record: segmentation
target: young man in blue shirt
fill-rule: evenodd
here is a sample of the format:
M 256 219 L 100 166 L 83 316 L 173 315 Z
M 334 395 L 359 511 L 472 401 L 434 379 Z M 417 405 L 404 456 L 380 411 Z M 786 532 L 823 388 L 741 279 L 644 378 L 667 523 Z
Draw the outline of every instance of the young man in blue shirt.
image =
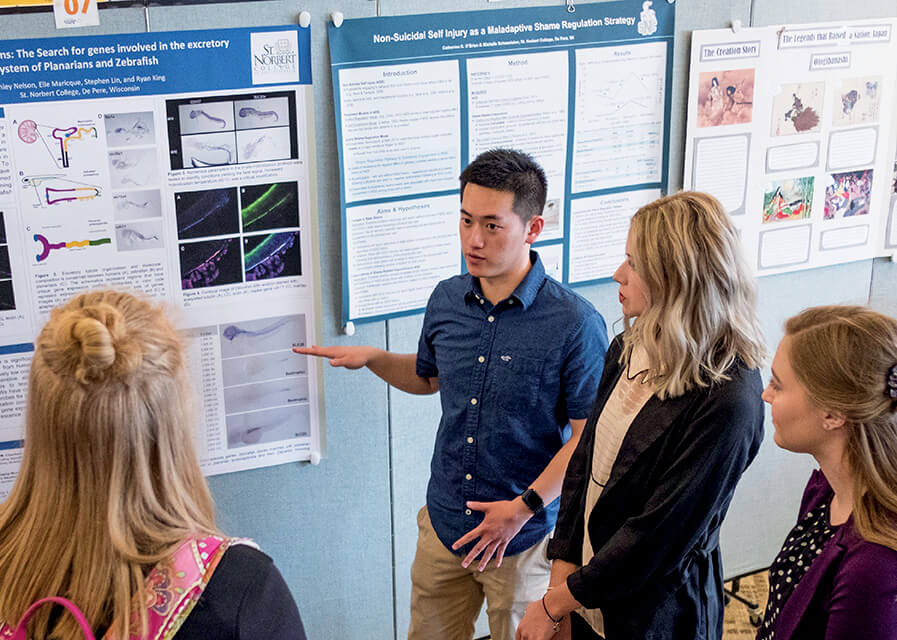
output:
M 479 155 L 461 174 L 460 239 L 468 273 L 439 282 L 428 302 L 417 354 L 396 354 L 371 347 L 315 347 L 294 349 L 301 353 L 329 358 L 331 365 L 355 369 L 365 366 L 393 386 L 413 394 L 441 393 L 442 416 L 436 438 L 426 504 L 418 515 L 419 537 L 412 573 L 411 623 L 408 640 L 470 640 L 485 595 L 492 639 L 511 640 L 527 604 L 546 590 L 551 569 L 544 550 L 557 516 L 557 502 L 566 467 L 585 424 L 600 379 L 607 342 L 605 322 L 592 305 L 545 275 L 544 267 L 531 245 L 541 233 L 547 186 L 544 172 L 529 155 L 499 148 Z

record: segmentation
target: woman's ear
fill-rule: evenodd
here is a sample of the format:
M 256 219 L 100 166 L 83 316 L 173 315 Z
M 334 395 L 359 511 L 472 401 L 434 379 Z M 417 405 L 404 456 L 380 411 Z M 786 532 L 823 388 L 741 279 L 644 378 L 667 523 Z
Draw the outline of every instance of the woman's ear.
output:
M 843 428 L 846 422 L 846 417 L 839 412 L 833 411 L 825 411 L 823 418 L 823 428 L 827 431 L 832 431 Z

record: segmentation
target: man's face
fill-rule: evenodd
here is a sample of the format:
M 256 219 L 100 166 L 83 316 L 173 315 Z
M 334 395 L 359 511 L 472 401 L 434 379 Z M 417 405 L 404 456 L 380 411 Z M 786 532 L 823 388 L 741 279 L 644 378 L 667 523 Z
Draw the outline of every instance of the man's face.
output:
M 534 222 L 538 215 L 525 224 L 512 208 L 514 197 L 513 193 L 486 188 L 469 182 L 465 187 L 462 197 L 460 220 L 460 237 L 462 250 L 470 275 L 483 278 L 500 278 L 515 272 L 528 263 L 530 243 L 538 236 L 541 226 Z

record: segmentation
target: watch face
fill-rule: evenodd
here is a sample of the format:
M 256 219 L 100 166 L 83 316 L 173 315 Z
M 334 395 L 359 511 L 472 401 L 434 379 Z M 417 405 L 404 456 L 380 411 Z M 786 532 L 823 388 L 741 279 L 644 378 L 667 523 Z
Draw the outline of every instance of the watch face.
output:
M 521 494 L 521 498 L 528 508 L 529 508 L 534 512 L 538 512 L 543 506 L 543 502 L 540 496 L 531 487 Z

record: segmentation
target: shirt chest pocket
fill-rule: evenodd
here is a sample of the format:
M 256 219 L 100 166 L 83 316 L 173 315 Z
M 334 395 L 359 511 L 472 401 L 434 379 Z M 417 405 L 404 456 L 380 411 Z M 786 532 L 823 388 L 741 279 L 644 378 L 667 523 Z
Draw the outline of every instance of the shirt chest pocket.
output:
M 508 353 L 493 355 L 492 370 L 493 381 L 499 405 L 509 412 L 516 414 L 529 412 L 539 405 L 542 391 L 542 374 L 544 366 L 544 359 L 537 357 Z

